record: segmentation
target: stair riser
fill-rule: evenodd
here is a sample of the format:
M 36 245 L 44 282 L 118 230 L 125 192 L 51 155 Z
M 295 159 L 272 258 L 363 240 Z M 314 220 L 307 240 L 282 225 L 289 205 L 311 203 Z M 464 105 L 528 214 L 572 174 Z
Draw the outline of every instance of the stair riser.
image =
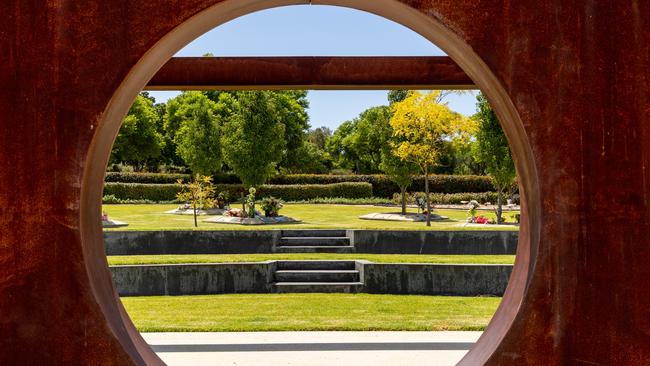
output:
M 359 282 L 359 273 L 311 273 L 275 273 L 275 280 L 278 282 Z
M 276 247 L 276 253 L 354 253 L 354 248 L 350 246 L 336 247 L 295 247 L 287 246 L 285 247 Z
M 360 285 L 299 285 L 295 286 L 275 286 L 276 292 L 279 293 L 357 293 L 362 291 L 363 287 Z
M 278 261 L 276 269 L 279 270 L 355 270 L 355 261 Z
M 283 237 L 346 237 L 347 235 L 346 230 L 282 230 L 281 233 Z
M 283 238 L 279 241 L 281 246 L 349 246 L 350 242 L 349 238 L 309 238 Z

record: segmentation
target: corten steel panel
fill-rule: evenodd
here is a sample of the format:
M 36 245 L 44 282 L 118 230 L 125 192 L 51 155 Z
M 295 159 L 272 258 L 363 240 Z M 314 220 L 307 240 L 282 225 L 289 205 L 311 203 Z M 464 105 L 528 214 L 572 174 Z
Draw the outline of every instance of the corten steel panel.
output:
M 418 89 L 469 89 L 475 86 L 473 82 L 459 66 L 448 57 L 436 57 L 174 57 L 161 68 L 147 85 L 147 90 L 248 89 L 254 88 L 273 89 L 302 88 L 307 89 L 376 89 L 383 90 L 389 88 Z
M 650 365 L 650 245 L 648 223 L 649 172 L 645 168 L 650 158 L 650 130 L 647 126 L 650 59 L 649 1 L 540 1 L 412 0 L 403 2 L 443 24 L 476 51 L 506 89 L 523 122 L 538 174 L 540 204 L 540 241 L 520 312 L 488 363 L 495 365 L 607 364 L 612 365 Z M 102 308 L 95 299 L 113 290 L 109 280 L 92 287 L 85 267 L 80 215 L 82 175 L 94 164 L 85 157 L 113 92 L 142 56 L 175 27 L 219 0 L 82 1 L 35 1 L 9 0 L 0 2 L 0 172 L 0 365 L 62 364 L 95 365 L 145 364 L 133 343 L 123 340 L 130 328 L 106 320 L 120 315 L 113 309 Z

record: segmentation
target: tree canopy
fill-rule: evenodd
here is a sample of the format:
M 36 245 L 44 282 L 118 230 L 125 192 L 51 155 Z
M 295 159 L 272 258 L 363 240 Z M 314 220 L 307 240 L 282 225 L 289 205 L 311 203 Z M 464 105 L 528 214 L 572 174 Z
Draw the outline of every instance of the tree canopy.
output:
M 285 125 L 275 118 L 276 113 L 272 98 L 269 91 L 249 91 L 238 93 L 238 107 L 233 117 L 224 123 L 223 144 L 223 151 L 225 160 L 228 165 L 247 187 L 262 185 L 275 172 L 277 164 L 281 161 L 286 144 L 284 139 L 285 131 Z
M 133 165 L 137 168 L 141 167 L 150 159 L 160 156 L 163 145 L 163 137 L 157 130 L 158 115 L 153 105 L 153 100 L 143 95 L 138 95 L 124 120 L 113 147 L 111 161 L 116 162 L 125 162 Z

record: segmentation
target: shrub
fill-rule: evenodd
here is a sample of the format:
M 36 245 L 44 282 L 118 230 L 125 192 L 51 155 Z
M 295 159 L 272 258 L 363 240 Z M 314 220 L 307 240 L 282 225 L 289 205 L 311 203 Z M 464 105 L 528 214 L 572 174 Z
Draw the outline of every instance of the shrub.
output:
M 276 197 L 285 201 L 296 201 L 307 200 L 322 197 L 339 197 L 349 199 L 368 198 L 372 197 L 372 185 L 368 183 L 352 183 L 348 182 L 335 184 L 289 185 L 262 185 L 257 189 L 256 196 L 262 198 L 270 196 Z M 147 184 L 125 183 L 105 183 L 104 194 L 118 200 L 147 200 L 155 202 L 163 202 L 176 201 L 176 196 L 183 186 L 179 184 Z M 241 193 L 247 193 L 241 184 L 220 184 L 215 187 L 223 192 L 227 192 L 234 199 L 241 197 Z
M 168 201 L 176 201 L 176 195 L 182 190 L 182 185 L 178 184 L 149 184 L 127 183 L 106 183 L 104 187 L 104 196 L 113 196 L 120 200 L 147 200 L 155 202 Z
M 460 204 L 474 200 L 483 204 L 487 202 L 494 203 L 496 202 L 497 194 L 496 192 L 465 192 L 463 193 L 453 193 L 449 194 L 441 193 L 430 193 L 431 202 L 435 204 Z M 409 204 L 417 204 L 415 199 L 417 195 L 424 195 L 424 193 L 419 192 L 415 193 L 407 193 L 406 199 Z M 393 197 L 393 202 L 397 203 L 401 202 L 400 194 L 396 193 Z
M 277 217 L 281 208 L 283 207 L 283 201 L 271 196 L 264 198 L 261 202 L 261 207 L 264 212 L 266 217 Z
M 105 182 L 130 183 L 155 184 L 173 184 L 180 180 L 189 181 L 192 177 L 188 174 L 172 174 L 150 173 L 113 172 L 106 173 Z

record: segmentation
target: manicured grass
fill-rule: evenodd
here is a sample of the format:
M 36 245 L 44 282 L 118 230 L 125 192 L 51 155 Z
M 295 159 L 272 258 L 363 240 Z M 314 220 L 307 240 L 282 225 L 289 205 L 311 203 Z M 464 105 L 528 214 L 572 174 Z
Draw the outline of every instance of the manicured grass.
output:
M 139 331 L 144 332 L 285 331 L 314 331 L 318 330 L 337 331 L 408 330 L 413 331 L 468 330 L 484 330 L 502 298 L 480 297 L 448 297 L 401 295 L 343 294 L 229 294 L 221 295 L 159 297 L 124 297 L 122 301 Z
M 206 255 L 148 255 L 126 256 L 108 256 L 109 265 L 161 264 L 202 263 L 260 262 L 270 260 L 366 260 L 379 263 L 438 263 L 443 264 L 447 263 L 462 264 L 514 264 L 515 255 L 411 255 L 389 254 L 361 254 L 313 253 L 289 253 L 287 254 L 228 254 Z
M 436 209 L 438 215 L 449 216 L 448 220 L 432 222 L 432 227 L 426 227 L 424 223 L 361 220 L 357 217 L 370 213 L 383 212 L 399 212 L 399 208 L 364 205 L 304 204 L 286 204 L 282 210 L 281 214 L 302 220 L 302 223 L 294 224 L 253 226 L 219 224 L 202 222 L 208 217 L 204 216 L 200 217 L 198 230 L 257 230 L 280 229 L 374 229 L 397 230 L 519 230 L 516 226 L 501 226 L 491 225 L 465 226 L 467 214 L 464 210 Z M 153 204 L 149 205 L 103 205 L 103 210 L 113 219 L 127 222 L 130 226 L 122 228 L 107 230 L 196 230 L 193 225 L 193 217 L 189 215 L 181 215 L 165 214 L 166 211 L 175 209 L 178 205 L 164 205 Z M 480 212 L 485 216 L 494 217 L 492 212 Z M 515 212 L 505 214 L 510 221 Z M 409 209 L 411 213 L 416 209 Z

